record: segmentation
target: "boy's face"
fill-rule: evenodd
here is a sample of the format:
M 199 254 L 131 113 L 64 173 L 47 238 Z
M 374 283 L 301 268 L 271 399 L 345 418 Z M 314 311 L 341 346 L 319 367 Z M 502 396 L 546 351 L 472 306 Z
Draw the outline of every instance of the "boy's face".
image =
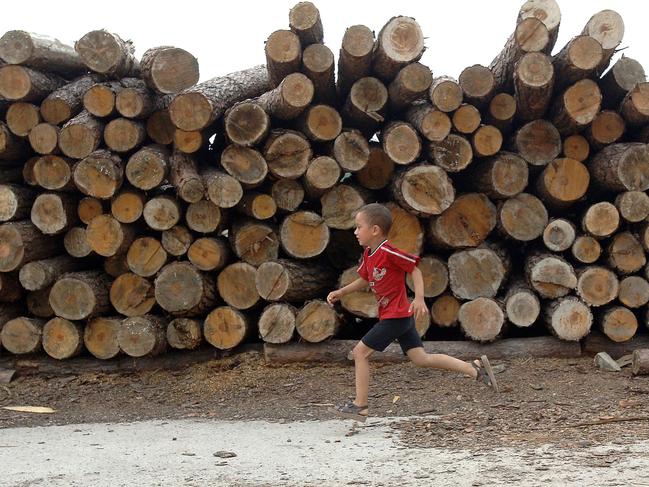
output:
M 356 228 L 354 232 L 360 245 L 364 247 L 369 246 L 378 239 L 384 239 L 380 227 L 377 225 L 370 225 L 364 213 L 360 212 L 355 215 L 355 224 Z

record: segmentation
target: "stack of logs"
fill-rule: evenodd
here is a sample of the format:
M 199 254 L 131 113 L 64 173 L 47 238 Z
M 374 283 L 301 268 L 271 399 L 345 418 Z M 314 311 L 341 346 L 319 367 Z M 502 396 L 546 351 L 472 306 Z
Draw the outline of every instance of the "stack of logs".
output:
M 561 17 L 555 0 L 529 0 L 520 10 L 512 35 L 489 66 L 471 65 L 456 78 L 435 75 L 419 61 L 424 51 L 424 34 L 413 17 L 394 16 L 377 34 L 362 24 L 346 29 L 334 77 L 335 55 L 324 43 L 320 15 L 313 3 L 301 2 L 289 12 L 289 29 L 274 31 L 265 43 L 266 64 L 200 83 L 197 59 L 182 49 L 164 46 L 148 50 L 138 62 L 132 44 L 105 30 L 88 32 L 72 47 L 45 37 L 16 30 L 0 38 L 0 184 L 0 336 L 4 349 L 17 354 L 39 351 L 61 360 L 86 350 L 104 360 L 123 352 L 135 357 L 160 353 L 168 347 L 194 349 L 204 340 L 218 349 L 231 349 L 247 339 L 286 344 L 297 334 L 308 343 L 326 340 L 377 316 L 377 304 L 369 289 L 345 296 L 335 308 L 323 301 L 328 291 L 354 280 L 361 250 L 354 236 L 354 211 L 375 200 L 388 205 L 395 221 L 389 238 L 396 247 L 420 255 L 430 315 L 417 320 L 419 333 L 457 326 L 471 340 L 490 341 L 504 334 L 505 325 L 524 328 L 543 323 L 560 339 L 581 340 L 595 323 L 614 341 L 628 340 L 645 320 L 649 291 L 645 252 L 649 250 L 649 85 L 639 62 L 623 56 L 605 73 L 623 36 L 623 21 L 616 12 L 607 9 L 590 17 L 582 32 L 561 49 L 554 49 Z

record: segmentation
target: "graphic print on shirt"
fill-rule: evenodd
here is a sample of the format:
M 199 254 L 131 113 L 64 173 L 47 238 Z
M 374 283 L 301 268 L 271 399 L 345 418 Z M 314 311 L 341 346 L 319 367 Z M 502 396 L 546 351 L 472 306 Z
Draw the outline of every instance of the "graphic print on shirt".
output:
M 390 301 L 388 297 L 386 295 L 378 300 L 378 304 L 379 308 L 386 308 Z
M 386 268 L 379 268 L 375 267 L 373 270 L 373 277 L 375 281 L 379 281 L 385 276 L 387 271 Z

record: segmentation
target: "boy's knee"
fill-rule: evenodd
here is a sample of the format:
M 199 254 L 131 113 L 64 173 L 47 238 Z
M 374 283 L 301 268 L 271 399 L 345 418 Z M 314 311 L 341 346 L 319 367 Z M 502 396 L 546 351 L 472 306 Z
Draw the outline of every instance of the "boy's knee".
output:
M 412 349 L 406 353 L 410 359 L 415 366 L 420 367 L 424 367 L 428 366 L 428 357 L 426 353 L 421 349 Z
M 354 347 L 352 351 L 353 356 L 354 360 L 367 360 L 371 354 L 372 350 L 361 342 Z

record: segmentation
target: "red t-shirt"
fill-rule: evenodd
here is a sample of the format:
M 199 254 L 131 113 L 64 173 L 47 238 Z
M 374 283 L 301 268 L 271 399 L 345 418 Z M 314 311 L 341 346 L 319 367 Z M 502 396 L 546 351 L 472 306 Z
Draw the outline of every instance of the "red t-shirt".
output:
M 406 294 L 405 273 L 411 273 L 420 261 L 420 257 L 401 251 L 392 245 L 385 239 L 371 254 L 369 246 L 365 250 L 358 271 L 360 277 L 369 282 L 370 289 L 375 293 L 378 303 L 379 319 L 410 317 L 413 313 L 409 311 L 410 305 Z

